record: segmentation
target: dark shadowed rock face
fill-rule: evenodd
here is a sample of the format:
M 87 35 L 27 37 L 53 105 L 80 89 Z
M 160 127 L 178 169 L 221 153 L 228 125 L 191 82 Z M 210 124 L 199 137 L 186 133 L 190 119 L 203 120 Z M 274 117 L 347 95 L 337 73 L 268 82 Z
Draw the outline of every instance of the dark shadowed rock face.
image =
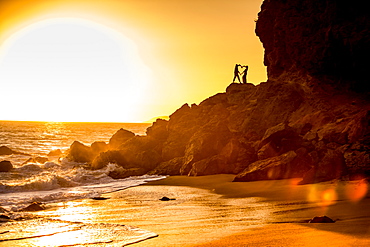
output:
M 256 27 L 256 33 L 259 37 L 265 49 L 265 55 L 264 62 L 267 67 L 269 80 L 286 79 L 304 82 L 303 78 L 307 76 L 319 79 L 316 83 L 334 83 L 360 91 L 364 90 L 369 92 L 370 86 L 368 71 L 370 52 L 370 17 L 366 5 L 367 1 L 357 0 L 353 1 L 321 0 L 265 0 L 261 7 Z
M 118 147 L 111 149 L 105 143 L 96 143 L 89 147 L 77 142 L 73 143 L 67 157 L 75 161 L 90 163 L 92 169 L 98 169 L 114 162 L 122 168 L 112 172 L 110 176 L 117 178 L 148 173 L 166 175 L 186 175 L 197 176 L 224 173 L 237 174 L 235 181 L 251 181 L 269 179 L 304 178 L 302 183 L 312 183 L 336 179 L 346 175 L 365 175 L 369 173 L 370 128 L 369 121 L 370 103 L 366 100 L 344 93 L 344 95 L 305 91 L 304 86 L 296 83 L 277 82 L 271 83 L 262 83 L 257 86 L 233 83 L 227 88 L 226 93 L 216 95 L 205 100 L 199 105 L 183 106 L 171 116 L 169 121 L 158 121 L 148 129 L 146 136 L 132 136 Z M 100 154 L 93 150 L 101 150 Z M 293 92 L 298 93 L 294 97 Z

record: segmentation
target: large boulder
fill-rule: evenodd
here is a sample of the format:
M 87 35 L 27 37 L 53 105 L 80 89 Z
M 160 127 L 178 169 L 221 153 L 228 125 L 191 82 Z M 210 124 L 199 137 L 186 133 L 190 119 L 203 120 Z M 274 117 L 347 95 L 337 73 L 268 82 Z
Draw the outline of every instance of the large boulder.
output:
M 10 161 L 2 160 L 4 161 L 0 161 L 0 172 L 9 172 L 12 168 L 13 170 L 13 166 L 11 162 Z
M 180 171 L 182 175 L 183 174 L 188 174 L 192 168 L 193 164 L 198 161 L 214 156 L 220 153 L 227 143 L 228 143 L 232 136 L 225 123 L 221 122 L 212 123 L 208 124 L 194 134 L 189 141 L 186 147 L 185 156 L 185 162 Z
M 206 175 L 223 174 L 232 174 L 235 172 L 235 168 L 234 164 L 227 164 L 225 157 L 221 155 L 215 155 L 204 159 L 203 159 L 192 164 L 191 170 L 190 170 L 188 175 L 191 176 L 202 176 Z
M 110 138 L 109 143 L 110 149 L 117 149 L 123 144 L 127 141 L 135 136 L 136 135 L 132 132 L 122 128 L 119 130 Z
M 285 179 L 292 178 L 302 178 L 306 172 L 310 169 L 312 165 L 312 161 L 308 156 L 305 150 L 300 149 L 296 151 L 298 152 L 290 151 L 279 156 L 273 157 L 268 159 L 262 160 L 257 161 L 249 165 L 245 170 L 240 173 L 235 177 L 234 182 L 265 180 Z
M 105 143 L 106 142 L 100 141 L 98 141 L 91 144 L 91 151 L 96 155 L 97 155 L 102 152 L 107 151 L 109 147 L 110 146 Z
M 169 175 L 171 176 L 180 175 L 180 170 L 184 163 L 185 157 L 177 157 L 168 161 L 162 162 L 154 169 L 147 174 L 156 175 Z
M 153 126 L 148 127 L 146 131 L 147 136 L 154 138 L 158 140 L 164 141 L 167 139 L 168 135 L 168 128 L 167 130 L 168 120 L 158 119 L 151 125 Z
M 166 140 L 163 145 L 162 153 L 162 157 L 163 161 L 167 161 L 177 157 L 181 157 L 184 156 L 186 147 L 187 144 L 194 133 L 199 127 L 200 122 L 203 121 L 199 117 L 200 113 L 197 106 L 194 105 L 190 108 L 188 104 L 184 104 L 184 105 L 174 112 L 170 117 L 167 127 L 168 132 L 168 136 Z
M 255 147 L 256 143 L 252 142 L 245 141 L 244 138 L 232 138 L 222 149 L 219 154 L 224 157 L 225 167 L 224 171 L 226 170 L 230 173 L 236 174 L 242 171 L 250 164 L 257 160 L 257 156 L 255 151 Z
M 278 155 L 293 150 L 297 149 L 301 144 L 301 139 L 298 135 L 294 130 L 294 129 L 289 126 L 285 123 L 281 123 L 275 126 L 274 126 L 267 129 L 259 145 L 263 147 L 264 145 L 269 144 L 265 147 L 264 153 L 272 157 L 274 152 Z
M 91 168 L 95 170 L 100 169 L 106 166 L 111 163 L 116 164 L 123 167 L 129 167 L 129 164 L 122 151 L 120 150 L 110 150 L 103 152 L 96 156 L 94 160 L 92 161 Z
M 83 163 L 91 163 L 94 157 L 93 153 L 90 147 L 87 146 L 78 141 L 74 141 L 70 147 L 70 148 L 66 157 L 70 160 L 73 161 Z
M 135 136 L 121 145 L 119 150 L 109 150 L 105 152 L 100 153 L 92 162 L 92 169 L 99 169 L 111 163 L 121 166 L 126 169 L 137 168 L 141 168 L 144 173 L 149 171 L 155 168 L 161 161 L 161 156 L 157 150 L 158 146 L 156 140 L 150 137 L 146 136 Z

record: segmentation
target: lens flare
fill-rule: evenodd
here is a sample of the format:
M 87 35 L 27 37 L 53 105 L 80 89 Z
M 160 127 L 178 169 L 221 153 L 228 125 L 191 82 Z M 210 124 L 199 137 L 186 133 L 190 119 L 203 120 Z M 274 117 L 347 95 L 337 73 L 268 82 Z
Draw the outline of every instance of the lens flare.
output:
M 353 202 L 356 203 L 358 202 L 365 197 L 368 191 L 368 186 L 369 188 L 368 182 L 364 179 L 351 183 L 348 183 L 345 187 L 345 193 L 347 198 Z
M 324 191 L 323 190 L 321 197 L 322 197 L 322 201 L 324 206 L 328 206 L 334 204 L 335 204 L 336 200 L 338 199 L 336 191 L 333 189 L 329 189 Z

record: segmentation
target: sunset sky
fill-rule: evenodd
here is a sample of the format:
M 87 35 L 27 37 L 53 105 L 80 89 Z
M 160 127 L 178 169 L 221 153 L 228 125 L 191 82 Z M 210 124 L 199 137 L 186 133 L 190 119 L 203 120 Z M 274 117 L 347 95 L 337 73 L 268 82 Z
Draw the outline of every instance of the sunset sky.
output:
M 224 91 L 231 82 L 235 63 L 249 65 L 248 81 L 257 84 L 266 80 L 266 69 L 263 65 L 263 48 L 254 32 L 255 24 L 262 0 L 62 0 L 0 0 L 0 74 L 1 96 L 3 104 L 0 120 L 57 121 L 143 122 L 157 116 L 169 115 L 185 103 L 198 103 L 210 96 Z

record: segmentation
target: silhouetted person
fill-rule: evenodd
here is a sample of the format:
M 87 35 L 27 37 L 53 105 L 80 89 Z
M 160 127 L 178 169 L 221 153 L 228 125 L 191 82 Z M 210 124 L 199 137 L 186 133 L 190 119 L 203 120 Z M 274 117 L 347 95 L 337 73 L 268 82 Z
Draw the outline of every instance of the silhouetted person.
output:
M 245 85 L 247 83 L 247 79 L 246 76 L 247 78 L 248 66 L 241 66 L 245 68 L 243 72 L 242 73 L 242 80 Z
M 235 82 L 235 79 L 238 79 L 239 83 L 241 83 L 239 75 L 240 74 L 239 71 L 239 66 L 242 66 L 240 64 L 236 64 L 234 70 L 234 75 L 233 82 Z

